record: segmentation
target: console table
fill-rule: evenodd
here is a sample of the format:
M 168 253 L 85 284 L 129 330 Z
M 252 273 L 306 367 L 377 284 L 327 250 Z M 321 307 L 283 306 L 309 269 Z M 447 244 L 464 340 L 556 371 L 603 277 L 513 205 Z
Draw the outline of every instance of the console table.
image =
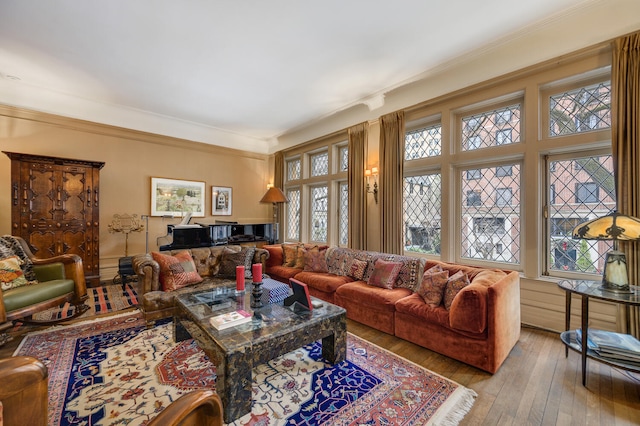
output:
M 586 359 L 590 358 L 614 367 L 635 372 L 640 374 L 640 367 L 627 362 L 601 357 L 595 351 L 588 349 L 587 344 L 589 313 L 589 299 L 591 298 L 629 306 L 640 306 L 640 286 L 630 286 L 630 291 L 627 293 L 619 293 L 603 290 L 601 287 L 601 282 L 581 280 L 562 280 L 557 285 L 566 292 L 565 330 L 561 335 L 562 342 L 566 345 L 565 354 L 567 357 L 569 348 L 581 354 L 582 368 L 582 384 L 586 387 Z M 575 331 L 570 329 L 571 302 L 572 294 L 580 295 L 582 300 L 581 309 L 581 316 L 582 344 L 578 344 Z

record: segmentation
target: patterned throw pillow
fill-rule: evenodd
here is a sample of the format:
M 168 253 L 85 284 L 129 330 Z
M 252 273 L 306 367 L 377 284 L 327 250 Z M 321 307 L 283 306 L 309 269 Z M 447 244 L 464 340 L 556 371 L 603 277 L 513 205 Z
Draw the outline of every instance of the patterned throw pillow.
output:
M 435 265 L 435 266 L 424 272 L 421 284 L 417 289 L 417 293 L 420 294 L 427 304 L 433 307 L 437 307 L 442 303 L 444 291 L 448 281 L 449 275 L 449 271 L 444 271 L 440 265 Z
M 15 255 L 0 260 L 0 283 L 2 291 L 4 291 L 23 286 L 30 284 L 25 277 L 20 265 L 23 262 Z
M 312 248 L 307 248 L 301 247 L 299 251 L 302 251 L 304 256 L 304 271 L 319 272 L 328 272 L 326 260 L 326 249 L 321 250 L 316 246 Z
M 470 284 L 468 277 L 465 272 L 459 271 L 451 276 L 447 282 L 444 294 L 444 303 L 445 309 L 449 310 L 456 295 L 465 287 Z
M 298 244 L 282 244 L 283 256 L 283 266 L 292 267 L 295 265 L 298 252 Z
M 366 270 L 367 270 L 368 262 L 362 260 L 354 259 L 351 262 L 347 276 L 348 275 L 358 280 L 363 280 Z
M 240 251 L 236 252 L 228 248 L 224 250 L 218 273 L 219 276 L 227 278 L 236 278 L 236 266 L 245 266 L 245 278 L 252 278 L 252 265 L 255 252 L 255 247 L 243 247 Z
M 191 284 L 202 282 L 202 278 L 198 273 L 192 257 L 187 251 L 182 251 L 177 253 L 173 256 L 155 252 L 151 253 L 154 260 L 158 262 L 160 269 L 160 281 L 163 291 L 173 291 Z
M 297 256 L 293 265 L 293 267 L 299 269 L 303 269 L 303 271 L 305 267 L 306 255 L 306 250 L 314 249 L 318 249 L 318 246 L 306 246 L 302 244 L 298 244 Z
M 387 289 L 392 289 L 397 279 L 403 262 L 398 262 L 386 261 L 382 259 L 377 259 L 374 265 L 373 271 L 368 280 L 368 284 L 374 286 Z

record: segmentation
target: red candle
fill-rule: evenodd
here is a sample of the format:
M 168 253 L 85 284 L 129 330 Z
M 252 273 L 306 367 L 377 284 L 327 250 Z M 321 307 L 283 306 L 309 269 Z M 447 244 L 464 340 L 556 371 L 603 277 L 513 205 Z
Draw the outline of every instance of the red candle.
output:
M 262 263 L 252 264 L 252 270 L 253 282 L 256 283 L 262 282 Z
M 243 266 L 236 266 L 236 287 L 237 291 L 244 291 L 245 289 L 245 267 Z

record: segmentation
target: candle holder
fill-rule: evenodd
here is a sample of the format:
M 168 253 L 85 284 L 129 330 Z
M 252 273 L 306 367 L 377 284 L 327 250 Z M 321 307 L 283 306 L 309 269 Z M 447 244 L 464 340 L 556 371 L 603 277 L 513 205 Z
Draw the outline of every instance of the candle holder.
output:
M 262 287 L 262 281 L 258 282 L 253 281 L 252 285 L 253 285 L 252 289 L 251 298 L 251 307 L 254 308 L 259 308 L 263 307 L 263 304 L 261 298 L 263 292 Z

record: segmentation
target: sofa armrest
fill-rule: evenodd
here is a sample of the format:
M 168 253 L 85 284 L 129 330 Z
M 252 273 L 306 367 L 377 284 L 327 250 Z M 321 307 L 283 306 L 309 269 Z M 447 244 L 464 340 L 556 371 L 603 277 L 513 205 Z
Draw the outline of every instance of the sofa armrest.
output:
M 6 321 L 7 321 L 7 317 L 6 310 L 4 304 L 3 293 L 0 289 L 0 331 L 4 330 L 3 326 Z M 12 324 L 10 323 L 9 323 L 7 324 Z
M 265 267 L 280 266 L 283 264 L 283 254 L 282 245 L 278 244 L 271 245 L 267 245 L 262 247 L 269 252 L 269 256 L 266 263 Z
M 269 251 L 263 248 L 256 248 L 254 255 L 253 262 L 254 263 L 260 263 L 263 265 L 263 269 L 265 269 L 270 255 Z
M 521 323 L 520 288 L 520 278 L 518 272 L 512 271 L 505 277 L 493 285 L 487 288 L 487 323 L 489 339 L 495 341 L 495 355 L 496 359 L 504 359 L 509 353 L 520 337 Z
M 4 419 L 7 425 L 14 424 L 46 425 L 48 420 L 47 416 L 48 402 L 48 372 L 46 366 L 40 361 L 32 357 L 20 356 L 7 358 L 0 360 L 0 398 L 4 406 Z
M 83 264 L 81 257 L 74 254 L 64 254 L 45 259 L 31 258 L 35 270 L 42 265 L 48 265 L 54 263 L 62 263 L 64 267 L 64 277 L 74 281 L 75 289 L 75 294 L 79 301 L 85 300 L 87 296 L 86 283 Z
M 202 425 L 223 426 L 223 409 L 221 400 L 218 394 L 210 390 L 195 390 L 183 395 L 172 403 L 148 423 L 148 426 Z
M 453 301 L 449 311 L 449 320 L 450 326 L 454 329 L 461 330 L 473 333 L 480 333 L 484 332 L 487 326 L 487 287 L 480 284 L 474 284 L 472 283 L 461 290 L 456 296 Z
M 161 290 L 159 281 L 160 271 L 159 264 L 153 259 L 151 255 L 147 253 L 148 254 L 140 254 L 132 257 L 132 265 L 134 272 L 137 276 L 140 284 L 140 290 L 142 294 L 148 293 L 148 292 Z

